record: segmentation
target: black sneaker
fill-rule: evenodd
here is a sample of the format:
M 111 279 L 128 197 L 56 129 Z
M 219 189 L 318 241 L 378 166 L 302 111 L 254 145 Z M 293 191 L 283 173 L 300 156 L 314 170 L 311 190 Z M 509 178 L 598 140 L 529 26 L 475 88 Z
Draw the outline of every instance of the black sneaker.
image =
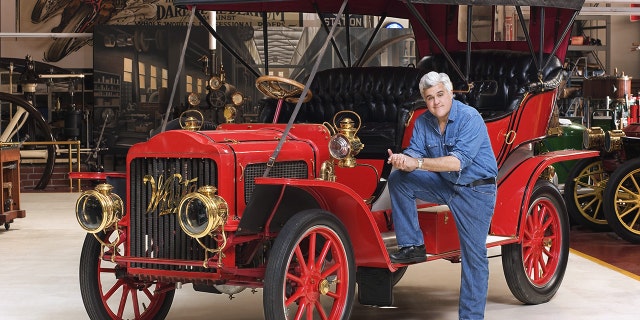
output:
M 427 260 L 426 254 L 426 250 L 424 244 L 419 246 L 401 247 L 398 252 L 391 254 L 390 258 L 393 263 L 402 263 L 404 264 L 411 263 L 423 262 Z

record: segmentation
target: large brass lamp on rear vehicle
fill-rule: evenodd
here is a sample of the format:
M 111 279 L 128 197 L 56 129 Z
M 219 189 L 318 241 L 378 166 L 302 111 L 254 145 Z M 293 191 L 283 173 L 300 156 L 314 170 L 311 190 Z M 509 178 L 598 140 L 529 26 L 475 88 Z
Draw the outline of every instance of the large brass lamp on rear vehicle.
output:
M 212 186 L 204 186 L 199 188 L 197 192 L 193 192 L 186 195 L 182 198 L 178 207 L 178 218 L 180 226 L 185 233 L 196 240 L 205 250 L 205 252 L 220 253 L 226 245 L 226 236 L 224 231 L 224 227 L 228 213 L 228 203 L 221 197 L 216 195 L 217 189 Z M 202 242 L 202 238 L 210 235 L 220 244 L 215 248 L 210 248 Z M 205 254 L 204 266 L 207 267 L 208 256 Z
M 622 149 L 622 139 L 625 135 L 624 131 L 620 130 L 611 130 L 606 132 L 605 131 L 604 143 L 604 147 L 605 151 L 610 152 L 612 152 L 617 151 Z

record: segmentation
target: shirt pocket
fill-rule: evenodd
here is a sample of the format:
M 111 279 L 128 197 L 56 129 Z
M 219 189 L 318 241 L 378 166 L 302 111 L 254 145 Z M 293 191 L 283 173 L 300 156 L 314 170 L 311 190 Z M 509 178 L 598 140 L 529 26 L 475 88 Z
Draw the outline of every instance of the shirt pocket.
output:
M 445 138 L 444 147 L 444 155 L 449 155 L 454 150 L 455 146 L 455 140 L 457 139 L 453 138 L 449 137 L 450 138 Z
M 434 158 L 437 157 L 441 157 L 443 154 L 442 144 L 438 136 L 428 136 L 426 139 L 426 150 L 428 157 Z

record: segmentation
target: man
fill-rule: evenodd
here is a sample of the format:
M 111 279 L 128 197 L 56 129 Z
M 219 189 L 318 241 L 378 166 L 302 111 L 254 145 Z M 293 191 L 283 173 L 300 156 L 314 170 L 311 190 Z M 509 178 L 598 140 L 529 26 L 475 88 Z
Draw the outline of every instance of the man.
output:
M 473 108 L 453 99 L 452 84 L 448 76 L 443 73 L 429 72 L 420 79 L 419 88 L 428 110 L 417 119 L 408 148 L 402 153 L 395 154 L 388 150 L 389 155 L 388 162 L 396 168 L 390 175 L 388 181 L 393 213 L 393 221 L 400 251 L 390 255 L 393 263 L 412 263 L 426 261 L 426 253 L 423 235 L 418 222 L 416 199 L 448 205 L 455 219 L 461 247 L 462 268 L 459 313 L 460 319 L 483 319 L 488 286 L 488 263 L 486 241 L 496 200 L 496 187 L 497 165 L 485 124 L 480 114 Z

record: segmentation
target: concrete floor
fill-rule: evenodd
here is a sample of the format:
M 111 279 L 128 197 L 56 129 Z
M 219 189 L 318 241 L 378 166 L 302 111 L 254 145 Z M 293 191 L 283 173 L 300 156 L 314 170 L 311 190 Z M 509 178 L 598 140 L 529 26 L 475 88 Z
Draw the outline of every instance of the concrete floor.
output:
M 75 221 L 74 208 L 78 193 L 22 193 L 20 206 L 28 212 L 25 219 L 16 219 L 8 231 L 0 230 L 0 319 L 87 319 L 82 302 L 78 282 L 78 261 L 85 234 Z M 512 296 L 504 279 L 500 258 L 490 259 L 490 284 L 486 315 L 486 319 L 638 319 L 640 314 L 640 277 L 623 271 L 572 250 L 564 282 L 556 295 L 549 303 L 533 306 L 524 306 Z M 382 309 L 362 306 L 356 302 L 351 319 L 457 319 L 457 306 L 460 265 L 441 260 L 412 266 L 394 290 L 394 307 Z M 262 290 L 253 294 L 247 289 L 230 300 L 227 295 L 217 295 L 195 292 L 190 285 L 184 285 L 176 294 L 168 319 L 262 319 Z

